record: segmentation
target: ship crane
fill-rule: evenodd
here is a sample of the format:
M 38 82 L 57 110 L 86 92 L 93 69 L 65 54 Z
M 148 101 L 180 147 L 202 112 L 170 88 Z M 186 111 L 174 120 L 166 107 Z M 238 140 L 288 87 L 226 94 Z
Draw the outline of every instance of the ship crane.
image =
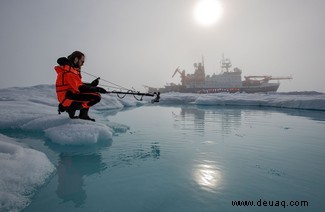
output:
M 177 67 L 173 75 L 172 74 L 172 79 L 176 74 L 177 73 L 178 73 L 182 75 L 181 71 L 180 71 L 179 67 Z
M 246 81 L 249 81 L 256 80 L 260 79 L 260 81 L 266 81 L 266 82 L 270 80 L 280 80 L 293 79 L 292 76 L 282 77 L 275 77 L 269 76 L 263 75 L 265 76 L 246 76 L 244 77 Z
M 243 81 L 243 85 L 246 86 L 257 86 L 262 84 L 263 83 L 267 83 L 271 80 L 277 80 L 294 79 L 291 76 L 287 77 L 273 77 L 269 75 L 265 75 L 263 76 L 244 76 L 245 80 Z
M 186 74 L 184 69 L 182 72 L 181 72 L 179 68 L 180 67 L 177 67 L 173 75 L 172 74 L 172 78 L 177 74 L 175 73 L 179 73 L 181 76 L 181 82 L 183 86 L 186 82 Z
M 294 78 L 291 76 L 287 76 L 289 77 L 271 77 L 270 81 L 271 80 L 290 80 Z

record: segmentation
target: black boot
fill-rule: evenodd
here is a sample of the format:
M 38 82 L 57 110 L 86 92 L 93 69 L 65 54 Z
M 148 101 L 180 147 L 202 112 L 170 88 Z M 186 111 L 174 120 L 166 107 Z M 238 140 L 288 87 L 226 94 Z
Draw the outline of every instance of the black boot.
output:
M 79 116 L 75 116 L 76 109 L 77 110 L 81 110 L 82 108 L 81 103 L 77 102 L 72 102 L 70 106 L 67 109 L 66 107 L 66 112 L 68 113 L 70 118 L 73 119 L 77 119 L 78 117 Z
M 95 119 L 90 118 L 88 115 L 89 108 L 82 108 L 80 111 L 79 118 L 81 119 L 93 121 L 95 122 Z
M 75 112 L 77 111 L 73 109 L 69 109 L 65 111 L 70 115 L 68 116 L 72 119 L 74 119 L 78 118 L 78 116 L 75 116 Z

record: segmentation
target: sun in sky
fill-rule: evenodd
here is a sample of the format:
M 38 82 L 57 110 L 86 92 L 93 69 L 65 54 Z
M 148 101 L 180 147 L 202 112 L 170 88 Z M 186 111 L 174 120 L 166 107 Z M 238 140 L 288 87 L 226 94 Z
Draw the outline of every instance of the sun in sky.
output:
M 212 25 L 218 21 L 222 14 L 222 6 L 219 0 L 201 0 L 195 5 L 194 10 L 194 16 L 196 21 L 200 24 L 205 26 L 209 26 Z

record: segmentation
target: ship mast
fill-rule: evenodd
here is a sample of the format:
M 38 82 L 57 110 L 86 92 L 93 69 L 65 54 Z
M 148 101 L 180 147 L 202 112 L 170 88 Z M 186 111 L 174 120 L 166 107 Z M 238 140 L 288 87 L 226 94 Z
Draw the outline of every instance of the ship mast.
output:
M 204 70 L 204 56 L 202 54 L 202 64 Z
M 229 73 L 229 69 L 232 65 L 230 59 L 228 58 L 225 59 L 224 56 L 224 54 L 222 54 L 221 67 L 223 73 L 225 68 L 227 73 L 228 71 Z

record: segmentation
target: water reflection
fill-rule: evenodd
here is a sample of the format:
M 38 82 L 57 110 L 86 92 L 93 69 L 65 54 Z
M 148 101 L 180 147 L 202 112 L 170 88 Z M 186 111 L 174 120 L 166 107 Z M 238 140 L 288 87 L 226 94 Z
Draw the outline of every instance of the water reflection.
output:
M 161 155 L 159 142 L 153 142 L 150 147 L 142 145 L 131 147 L 133 148 L 127 148 L 123 147 L 123 149 L 119 149 L 118 154 L 113 154 L 109 160 L 108 166 L 109 168 L 116 167 L 122 167 L 126 165 L 129 166 L 135 165 L 147 160 L 154 159 L 154 160 L 159 159 Z
M 317 121 L 325 121 L 325 111 L 309 110 L 303 110 L 287 109 L 283 109 L 283 111 L 289 115 L 294 116 L 306 117 L 306 118 Z
M 223 135 L 230 134 L 233 129 L 239 128 L 241 124 L 242 110 L 237 108 L 233 109 L 226 108 L 204 107 L 198 107 L 195 106 L 191 107 L 181 107 L 179 114 L 173 112 L 174 119 L 175 121 L 174 126 L 183 130 L 193 130 L 197 132 L 203 133 L 207 130 L 217 132 Z
M 276 114 L 283 114 L 291 116 L 300 116 L 305 117 L 312 120 L 321 121 L 325 120 L 325 111 L 300 110 L 280 108 L 242 107 L 226 106 L 228 107 L 196 106 L 182 106 L 179 112 L 173 112 L 174 122 L 174 127 L 183 130 L 188 130 L 197 132 L 203 134 L 207 132 L 215 132 L 221 135 L 228 135 L 233 133 L 244 125 L 251 125 L 256 123 L 258 117 L 264 117 L 268 116 L 271 118 Z M 265 119 L 271 122 L 271 119 Z
M 196 183 L 203 189 L 212 192 L 216 192 L 221 184 L 222 176 L 221 172 L 216 163 L 212 161 L 205 160 L 195 166 L 193 173 L 193 177 Z
M 83 155 L 74 155 L 70 153 L 60 153 L 60 160 L 57 168 L 58 180 L 58 186 L 55 194 L 65 202 L 72 201 L 75 205 L 75 207 L 79 207 L 83 205 L 87 197 L 86 191 L 84 189 L 84 176 L 88 176 L 97 173 L 101 172 L 107 168 L 106 164 L 102 162 L 101 154 L 94 153 Z

